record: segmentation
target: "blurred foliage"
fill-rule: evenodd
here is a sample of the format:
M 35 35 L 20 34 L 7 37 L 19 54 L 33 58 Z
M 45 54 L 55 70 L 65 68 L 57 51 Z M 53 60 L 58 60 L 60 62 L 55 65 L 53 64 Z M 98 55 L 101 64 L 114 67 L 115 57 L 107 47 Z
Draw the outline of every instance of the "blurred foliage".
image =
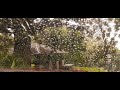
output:
M 101 67 L 106 69 L 109 71 L 120 71 L 120 59 L 119 54 L 120 56 L 120 51 L 116 46 L 117 42 L 118 43 L 115 39 L 120 37 L 119 31 L 120 27 L 120 19 L 118 18 L 52 18 L 54 19 L 48 18 L 0 18 L 0 67 L 13 68 L 18 68 L 22 67 L 22 68 L 26 67 L 30 68 L 30 63 L 28 62 L 32 61 L 32 63 L 36 62 L 36 58 L 34 56 L 30 56 L 31 52 L 30 51 L 31 46 L 31 42 L 34 41 L 40 44 L 42 44 L 51 47 L 54 51 L 59 50 L 63 50 L 69 52 L 68 54 L 62 54 L 50 55 L 50 56 L 49 60 L 46 55 L 41 55 L 40 57 L 40 61 L 42 65 L 48 66 L 45 64 L 48 64 L 50 58 L 54 64 L 54 62 L 58 60 L 65 60 L 65 63 L 71 63 L 75 65 L 76 66 L 86 67 L 87 68 L 82 68 L 80 69 L 88 70 L 87 66 L 88 67 L 94 67 L 89 71 L 100 71 L 94 68 L 95 67 Z M 77 24 L 78 25 L 72 25 L 68 22 L 73 22 Z M 21 54 L 21 56 L 20 57 L 16 55 L 17 54 Z M 15 49 L 11 51 L 10 52 L 11 48 Z
M 77 71 L 75 70 L 86 72 L 106 72 L 108 71 L 103 68 L 95 67 L 83 67 L 75 66 L 74 65 L 73 70 Z
M 28 64 L 26 64 L 23 60 L 23 58 L 17 57 L 16 57 L 13 55 L 6 55 L 4 58 L 0 59 L 0 68 L 13 68 L 11 69 L 20 68 L 30 68 Z

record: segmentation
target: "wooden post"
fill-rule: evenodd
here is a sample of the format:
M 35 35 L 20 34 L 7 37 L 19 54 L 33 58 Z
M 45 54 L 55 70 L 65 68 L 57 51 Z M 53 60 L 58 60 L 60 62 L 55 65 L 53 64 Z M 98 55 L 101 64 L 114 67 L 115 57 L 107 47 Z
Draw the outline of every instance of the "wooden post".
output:
M 56 69 L 59 70 L 59 61 L 56 61 Z
M 52 61 L 50 59 L 49 66 L 49 70 L 52 70 Z
M 61 60 L 59 63 L 61 70 L 63 68 L 64 64 L 64 60 Z
M 62 60 L 61 66 L 64 66 L 64 60 Z

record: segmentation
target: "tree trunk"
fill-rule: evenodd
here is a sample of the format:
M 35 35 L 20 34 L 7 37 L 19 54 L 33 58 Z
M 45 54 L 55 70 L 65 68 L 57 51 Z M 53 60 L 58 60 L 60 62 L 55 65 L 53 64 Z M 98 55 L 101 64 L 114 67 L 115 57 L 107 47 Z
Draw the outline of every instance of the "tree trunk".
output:
M 30 60 L 31 56 L 31 39 L 28 35 L 24 35 L 22 31 L 23 30 L 19 30 L 18 32 L 18 30 L 14 32 L 14 43 L 15 41 L 14 48 L 14 52 L 15 56 L 22 58 L 25 65 L 31 65 L 31 58 Z
M 108 50 L 108 46 L 106 46 L 107 44 L 107 40 L 105 38 L 104 43 L 104 53 L 103 51 L 104 55 L 103 56 L 105 64 L 105 67 L 108 68 L 107 60 Z M 103 37 L 103 39 L 104 39 L 104 38 Z

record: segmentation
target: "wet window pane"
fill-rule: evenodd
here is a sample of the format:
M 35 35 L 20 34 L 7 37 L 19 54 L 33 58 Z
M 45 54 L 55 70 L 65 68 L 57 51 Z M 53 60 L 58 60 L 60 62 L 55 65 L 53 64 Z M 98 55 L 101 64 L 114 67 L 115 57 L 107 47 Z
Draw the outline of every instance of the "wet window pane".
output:
M 120 23 L 120 19 L 118 18 L 0 18 L 0 71 L 8 70 L 9 71 L 33 71 L 31 72 L 38 71 L 58 71 L 86 72 L 119 72 L 120 70 L 120 59 L 119 61 L 120 55 Z

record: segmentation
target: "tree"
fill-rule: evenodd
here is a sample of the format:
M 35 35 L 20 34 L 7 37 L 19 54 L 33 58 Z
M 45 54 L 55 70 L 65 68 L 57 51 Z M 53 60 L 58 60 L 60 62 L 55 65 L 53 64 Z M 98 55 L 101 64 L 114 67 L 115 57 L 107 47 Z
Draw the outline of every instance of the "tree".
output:
M 39 23 L 35 23 L 36 18 L 1 18 L 0 21 L 0 32 L 3 33 L 10 33 L 14 34 L 14 54 L 19 57 L 22 57 L 25 63 L 29 64 L 30 66 L 30 55 L 31 51 L 30 53 L 31 43 L 31 37 L 29 36 L 33 35 L 33 36 L 38 32 L 45 29 L 47 27 L 53 27 L 58 25 L 58 27 L 60 23 L 61 24 L 59 21 L 59 19 L 57 20 L 55 19 L 54 21 L 50 21 L 49 18 L 43 18 Z
M 111 34 L 113 30 L 111 26 L 109 25 L 111 22 L 115 22 L 115 29 L 114 31 L 116 34 L 119 29 L 119 18 L 114 19 L 114 18 L 108 19 L 110 18 L 51 18 L 53 19 L 49 18 L 1 18 L 0 21 L 0 33 L 8 35 L 9 34 L 10 35 L 14 34 L 14 53 L 16 56 L 23 57 L 24 62 L 30 65 L 31 42 L 31 36 L 33 36 L 35 40 L 41 44 L 44 44 L 51 47 L 55 50 L 65 50 L 69 52 L 70 52 L 70 56 L 73 61 L 76 61 L 73 63 L 85 62 L 86 64 L 87 65 L 92 66 L 92 64 L 96 65 L 100 64 L 101 60 L 102 59 L 105 64 L 105 65 L 109 66 L 109 69 L 111 69 L 112 63 L 108 65 L 108 59 L 107 55 L 109 54 L 113 57 L 115 56 L 115 52 L 116 40 L 113 38 L 111 38 Z M 93 41 L 95 45 L 91 45 L 91 46 L 92 47 L 88 48 Z M 70 23 L 73 22 L 77 24 L 73 25 Z M 95 63 L 89 63 L 90 60 Z M 85 41 L 86 38 L 90 38 L 89 39 Z M 86 53 L 87 53 L 87 55 L 83 55 Z M 117 36 L 115 35 L 114 35 L 115 38 Z M 114 61 L 114 57 L 113 60 L 111 61 Z M 116 35 L 118 36 L 120 36 L 120 35 Z
M 1 18 L 0 21 L 1 19 L 0 23 L 1 21 L 0 26 L 0 32 L 3 33 L 10 33 L 14 34 L 14 43 L 15 41 L 14 48 L 14 53 L 15 55 L 23 57 L 25 64 L 26 62 L 30 64 L 30 45 L 31 41 L 29 36 L 27 35 L 35 33 L 32 31 L 34 31 L 33 27 L 35 27 L 30 24 L 34 22 L 32 21 L 35 19 L 29 18 Z M 24 49 L 24 53 L 23 51 Z

